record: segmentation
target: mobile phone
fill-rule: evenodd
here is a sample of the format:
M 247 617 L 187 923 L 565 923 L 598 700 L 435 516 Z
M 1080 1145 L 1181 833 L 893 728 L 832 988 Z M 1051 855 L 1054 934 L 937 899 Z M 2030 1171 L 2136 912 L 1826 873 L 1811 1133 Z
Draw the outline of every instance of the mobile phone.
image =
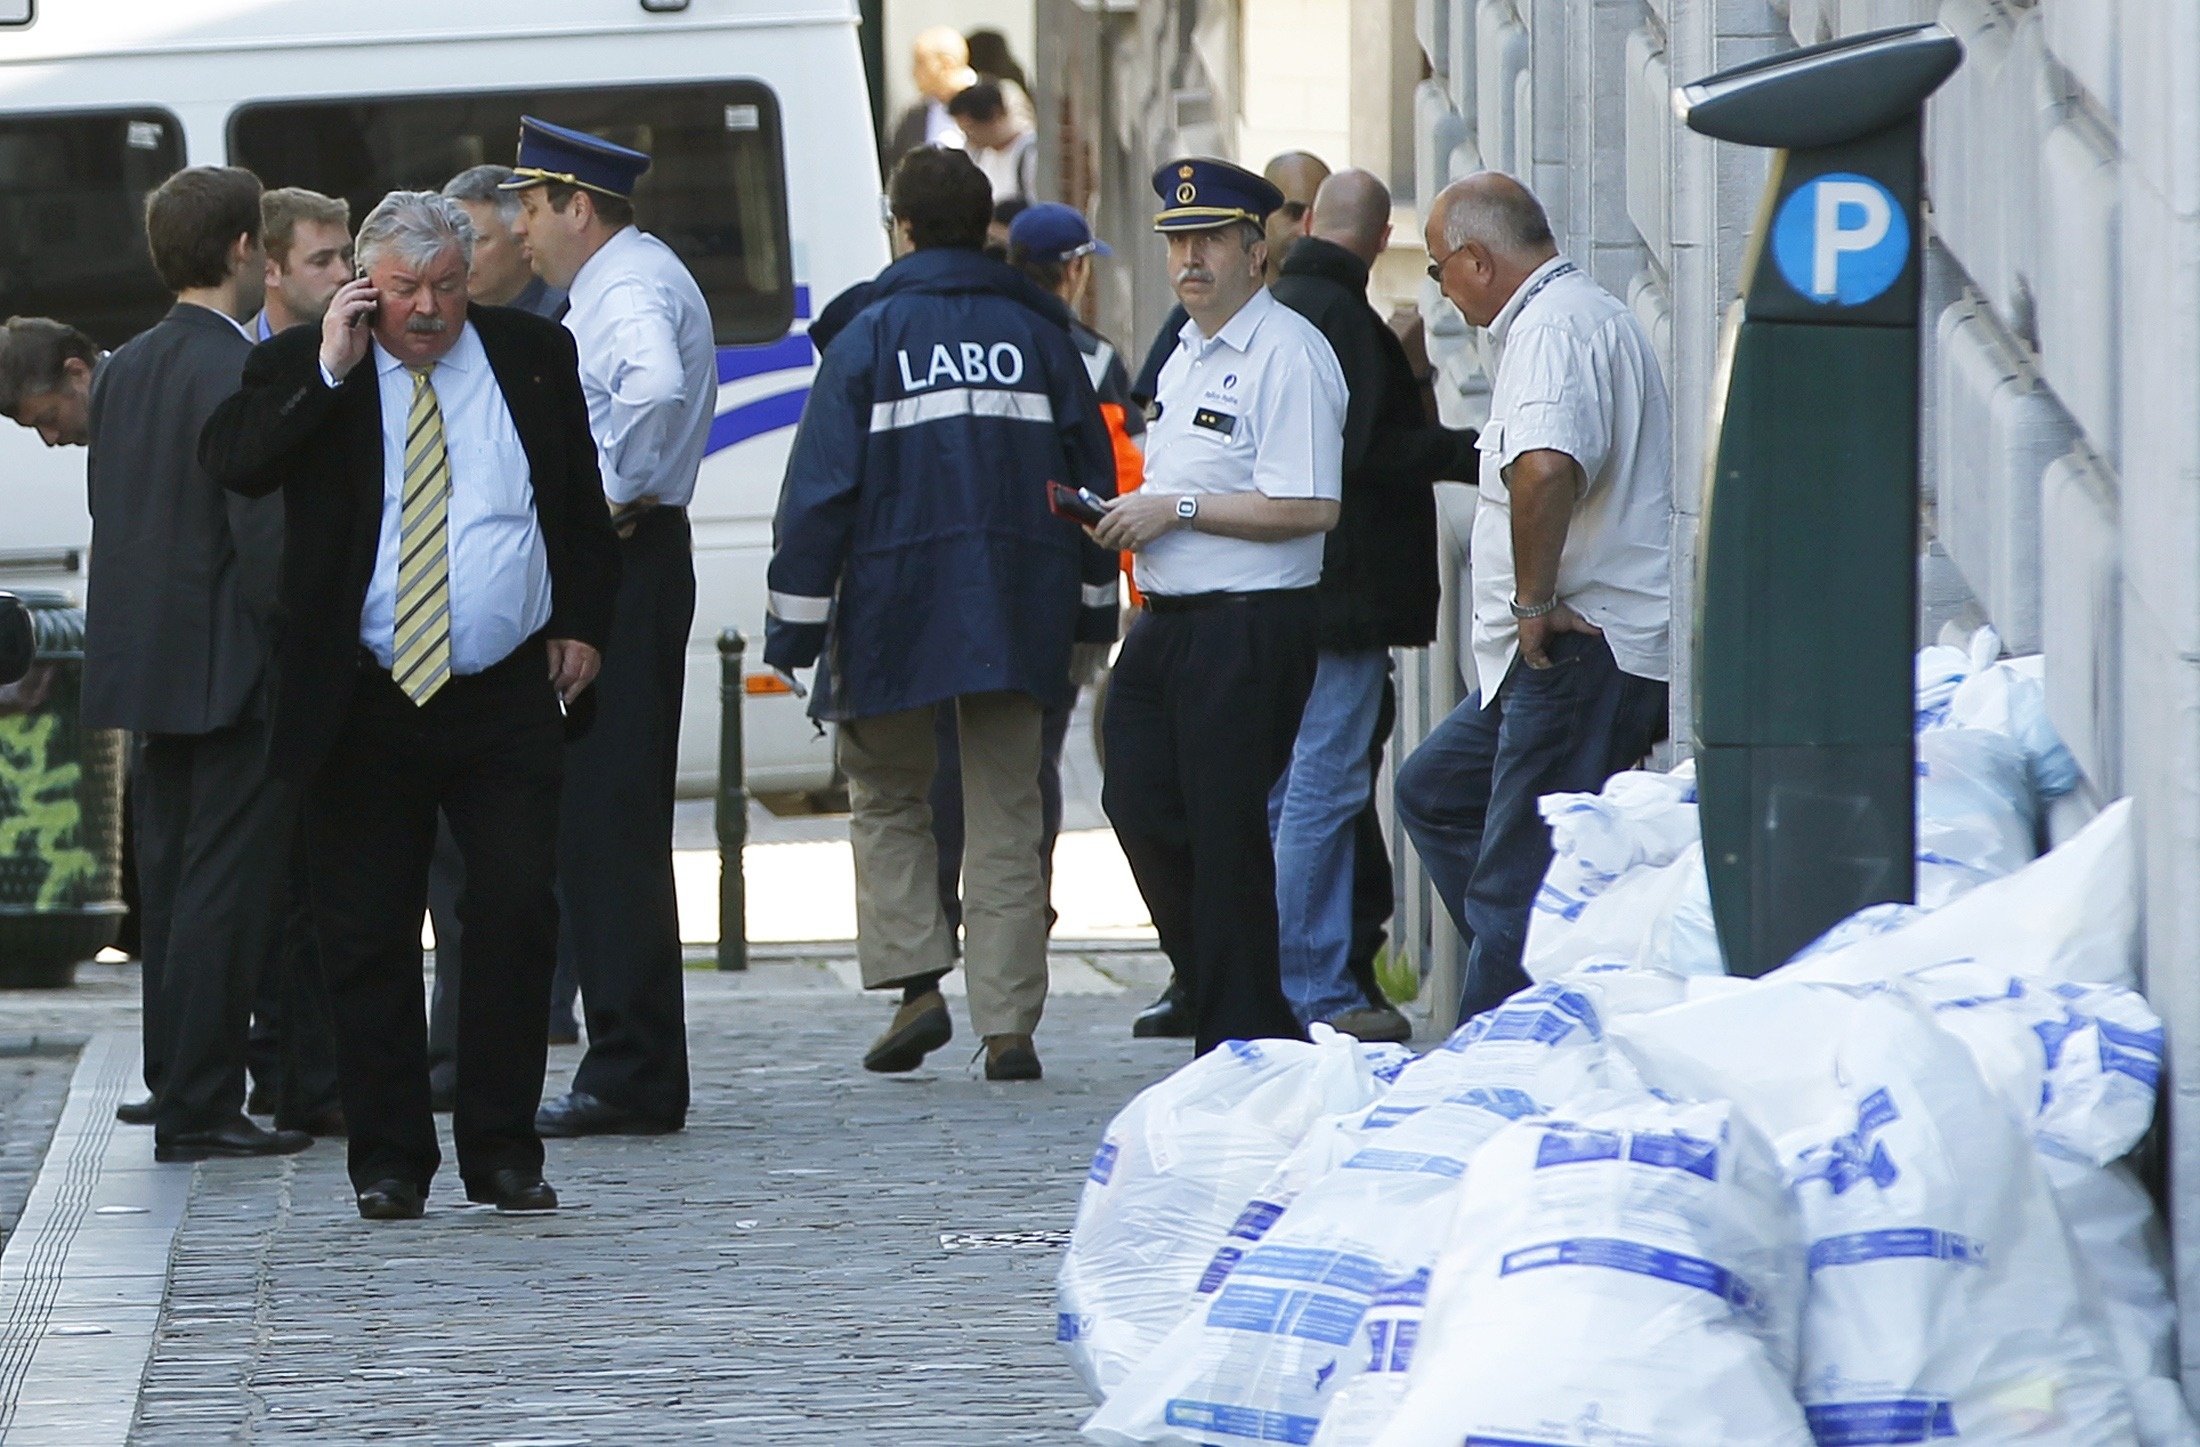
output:
M 378 303 L 363 311 L 354 313 L 347 324 L 354 327 L 373 322 L 377 317 L 379 308 Z M 355 267 L 355 280 L 366 278 L 367 274 L 364 269 Z
M 1105 517 L 1106 511 L 1103 500 L 1086 488 L 1072 489 L 1051 479 L 1047 484 L 1049 509 L 1055 514 L 1088 526 L 1095 525 Z

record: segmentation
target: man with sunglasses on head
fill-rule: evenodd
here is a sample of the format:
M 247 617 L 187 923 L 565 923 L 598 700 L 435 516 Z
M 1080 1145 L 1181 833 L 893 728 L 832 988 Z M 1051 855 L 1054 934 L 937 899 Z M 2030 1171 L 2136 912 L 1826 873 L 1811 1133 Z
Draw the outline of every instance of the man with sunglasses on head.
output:
M 1460 1019 L 1487 1010 L 1529 983 L 1520 963 L 1532 905 L 1553 852 L 1537 801 L 1548 793 L 1597 792 L 1611 775 L 1640 761 L 1667 730 L 1672 416 L 1651 340 L 1629 309 L 1558 251 L 1543 207 L 1517 179 L 1485 171 L 1453 183 L 1432 199 L 1425 228 L 1432 276 L 1469 324 L 1485 329 L 1494 359 L 1490 415 L 1480 435 L 1480 500 L 1474 525 L 1471 666 L 1476 691 L 1429 734 L 1397 773 L 1396 813 L 1469 948 Z

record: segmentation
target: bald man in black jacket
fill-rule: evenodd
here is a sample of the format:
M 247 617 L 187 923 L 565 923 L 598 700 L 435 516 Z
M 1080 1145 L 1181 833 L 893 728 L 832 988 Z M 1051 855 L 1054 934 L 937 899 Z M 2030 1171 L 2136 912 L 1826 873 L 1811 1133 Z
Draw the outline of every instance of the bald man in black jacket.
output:
M 1381 180 L 1361 169 L 1331 175 L 1316 195 L 1309 233 L 1293 245 L 1271 290 L 1276 298 L 1311 321 L 1330 343 L 1348 382 L 1342 512 L 1326 542 L 1320 587 L 1320 666 L 1282 793 L 1276 846 L 1285 992 L 1306 1023 L 1321 1019 L 1364 1039 L 1405 1039 L 1411 1029 L 1375 986 L 1372 967 L 1391 905 L 1390 868 L 1371 788 L 1394 712 L 1388 650 L 1433 642 L 1440 596 L 1433 482 L 1476 476 L 1476 433 L 1430 425 L 1403 345 L 1366 299 L 1370 267 L 1389 242 L 1391 199 Z

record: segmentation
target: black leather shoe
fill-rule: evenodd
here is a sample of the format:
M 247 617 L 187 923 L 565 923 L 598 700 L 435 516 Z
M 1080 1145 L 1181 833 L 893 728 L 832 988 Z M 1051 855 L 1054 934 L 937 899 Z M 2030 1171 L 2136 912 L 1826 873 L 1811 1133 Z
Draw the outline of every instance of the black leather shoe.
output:
M 467 1198 L 475 1203 L 492 1205 L 502 1212 L 543 1212 L 556 1210 L 559 1203 L 557 1193 L 538 1174 L 511 1168 L 496 1170 L 485 1183 L 468 1182 L 465 1187 Z
M 388 1178 L 377 1182 L 358 1193 L 356 1198 L 359 1214 L 364 1220 L 385 1221 L 419 1219 L 424 1213 L 424 1195 L 410 1183 L 394 1178 Z
M 884 1033 L 873 1043 L 862 1062 L 865 1069 L 875 1073 L 903 1073 L 917 1069 L 927 1054 L 949 1042 L 952 1037 L 952 1022 L 943 997 L 934 990 L 901 1005 Z
M 155 1100 L 150 1096 L 141 1100 L 120 1102 L 115 1111 L 116 1119 L 121 1123 L 138 1126 L 148 1126 L 154 1124 L 155 1112 Z
M 553 1138 L 565 1138 L 604 1134 L 637 1135 L 661 1135 L 681 1130 L 681 1123 L 664 1121 L 625 1110 L 584 1092 L 573 1091 L 555 1100 L 544 1103 L 538 1110 L 534 1121 L 539 1136 Z
M 342 1109 L 334 1106 L 302 1116 L 278 1116 L 275 1123 L 278 1130 L 299 1131 L 316 1138 L 345 1138 L 348 1134 L 348 1125 Z
M 1168 988 L 1134 1020 L 1132 1034 L 1138 1038 L 1190 1038 L 1196 1035 L 1196 1023 L 1178 983 L 1173 977 Z
M 164 1138 L 156 1135 L 155 1160 L 164 1163 L 193 1162 L 221 1158 L 244 1158 L 291 1154 L 309 1148 L 314 1137 L 301 1131 L 264 1129 L 241 1114 L 233 1121 L 215 1129 L 177 1134 Z

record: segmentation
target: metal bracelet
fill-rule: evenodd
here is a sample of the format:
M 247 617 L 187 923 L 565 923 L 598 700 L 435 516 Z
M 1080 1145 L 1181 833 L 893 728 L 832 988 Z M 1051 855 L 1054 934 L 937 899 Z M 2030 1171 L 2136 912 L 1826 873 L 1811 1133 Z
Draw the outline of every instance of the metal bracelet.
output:
M 1529 620 L 1547 616 L 1555 612 L 1562 604 L 1556 593 L 1544 603 L 1530 607 L 1519 603 L 1516 594 L 1508 598 L 1509 607 L 1513 617 L 1517 620 Z

